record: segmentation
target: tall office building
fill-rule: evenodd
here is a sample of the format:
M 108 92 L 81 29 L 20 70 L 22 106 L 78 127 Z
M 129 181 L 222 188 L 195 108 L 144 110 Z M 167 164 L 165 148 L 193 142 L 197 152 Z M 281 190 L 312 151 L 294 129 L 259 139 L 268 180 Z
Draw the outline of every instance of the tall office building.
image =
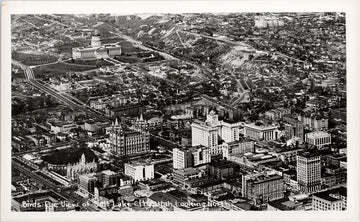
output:
M 126 155 L 130 155 L 149 152 L 150 146 L 150 140 L 149 131 L 140 129 L 139 130 L 129 129 L 125 129 L 119 124 L 117 118 L 114 124 L 113 122 L 110 132 L 110 136 L 109 138 L 111 151 L 116 154 L 121 156 Z
M 297 180 L 300 191 L 303 192 L 308 193 L 320 190 L 321 186 L 321 157 L 317 150 L 305 150 L 307 151 L 300 152 L 297 156 Z
M 183 148 L 174 148 L 173 151 L 173 168 L 176 169 L 182 169 L 191 167 L 211 162 L 210 148 L 200 145 L 199 146 Z

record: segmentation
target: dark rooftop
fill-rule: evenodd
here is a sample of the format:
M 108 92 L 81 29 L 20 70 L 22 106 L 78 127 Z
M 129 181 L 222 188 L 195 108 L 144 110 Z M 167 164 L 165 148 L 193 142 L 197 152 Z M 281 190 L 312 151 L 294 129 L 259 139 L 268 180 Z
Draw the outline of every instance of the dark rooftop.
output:
M 330 201 L 335 201 L 340 200 L 336 198 L 332 195 L 338 195 L 347 197 L 347 189 L 344 187 L 340 187 L 338 188 L 337 188 L 321 192 L 313 194 L 313 196 L 314 196 Z

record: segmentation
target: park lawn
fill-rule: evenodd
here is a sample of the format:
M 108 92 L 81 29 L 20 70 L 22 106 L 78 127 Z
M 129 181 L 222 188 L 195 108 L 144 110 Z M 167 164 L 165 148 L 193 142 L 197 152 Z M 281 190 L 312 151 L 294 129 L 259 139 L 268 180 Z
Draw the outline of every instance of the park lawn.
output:
M 57 77 L 65 75 L 69 72 L 80 72 L 94 69 L 98 68 L 94 65 L 95 66 L 80 65 L 65 63 L 56 63 L 54 64 L 53 64 L 37 67 L 33 69 L 34 73 L 37 78 L 44 78 Z
M 66 63 L 71 65 L 72 64 L 86 65 L 91 66 L 97 66 L 95 65 L 104 66 L 113 66 L 113 63 L 108 62 L 104 60 L 92 59 L 85 59 L 87 60 L 81 59 L 75 59 L 74 61 L 70 60 L 66 61 Z

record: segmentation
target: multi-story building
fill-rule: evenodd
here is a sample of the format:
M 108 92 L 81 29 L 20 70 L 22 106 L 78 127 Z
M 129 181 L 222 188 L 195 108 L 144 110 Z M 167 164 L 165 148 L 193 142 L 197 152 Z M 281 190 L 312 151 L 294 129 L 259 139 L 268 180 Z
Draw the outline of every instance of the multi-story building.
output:
M 110 131 L 110 135 L 109 139 L 111 151 L 115 154 L 122 156 L 126 155 L 130 155 L 149 152 L 150 146 L 150 140 L 149 131 L 140 129 L 139 130 L 129 129 L 125 129 L 119 124 L 117 119 L 112 125 Z
M 297 137 L 301 139 L 303 142 L 304 138 L 304 127 L 302 123 L 298 121 L 299 122 L 293 123 L 286 123 L 284 124 L 285 132 L 285 138 L 288 139 L 292 139 L 293 137 Z
M 193 166 L 193 157 L 191 151 L 188 149 L 174 148 L 173 151 L 173 168 L 176 169 L 181 169 L 191 167 Z
M 125 163 L 124 165 L 125 175 L 127 175 L 131 177 L 134 181 L 140 181 L 152 179 L 154 178 L 154 164 L 150 163 L 140 162 L 134 162 L 132 163 Z
M 228 123 L 223 121 L 219 121 L 218 117 L 213 110 L 207 115 L 207 119 L 205 122 L 196 120 L 191 124 L 192 138 L 192 146 L 202 145 L 211 148 L 210 153 L 214 155 L 220 154 L 222 150 L 218 149 L 219 141 L 222 140 L 227 143 L 239 140 L 239 133 L 240 123 Z
M 297 180 L 300 191 L 305 193 L 314 192 L 320 190 L 321 186 L 321 159 L 320 155 L 317 150 L 311 151 L 307 150 L 307 151 L 300 152 L 297 156 Z
M 223 158 L 229 159 L 230 156 L 238 154 L 243 154 L 249 152 L 254 152 L 255 147 L 254 146 L 254 141 L 246 139 L 245 139 L 241 141 L 236 141 L 225 144 L 222 147 L 223 150 L 222 151 Z
M 238 169 L 238 165 L 232 162 L 221 160 L 217 161 L 215 161 L 210 163 L 209 166 L 209 171 L 211 178 L 213 178 L 220 179 L 229 177 L 234 175 L 237 169 Z
M 208 163 L 211 161 L 210 148 L 200 145 L 196 146 L 183 148 L 174 148 L 173 151 L 173 168 L 176 169 L 181 169 L 195 166 L 203 164 Z
M 90 194 L 92 194 L 94 193 L 94 189 L 96 185 L 97 179 L 96 173 L 91 173 L 89 174 L 84 174 L 79 176 L 79 189 L 83 191 L 85 191 Z
M 245 124 L 244 127 L 244 136 L 251 139 L 258 141 L 263 140 L 267 141 L 276 140 L 278 139 L 278 128 L 277 126 L 269 125 L 259 125 L 252 123 L 250 124 Z
M 105 170 L 97 173 L 93 173 L 85 174 L 79 176 L 79 186 L 80 192 L 81 192 L 87 195 L 93 195 L 96 189 L 95 190 L 96 186 L 99 190 L 102 186 L 103 188 L 110 187 L 119 187 L 125 185 L 124 180 L 123 180 L 125 176 L 119 173 L 109 170 Z
M 99 179 L 104 187 L 115 185 L 119 186 L 120 184 L 120 177 L 121 177 L 120 173 L 117 173 L 113 171 L 109 170 L 103 170 L 99 175 Z
M 290 110 L 289 109 L 281 108 L 276 108 L 278 109 L 273 109 L 265 112 L 264 114 L 265 118 L 272 120 L 274 120 L 281 119 L 284 115 L 289 114 L 290 114 Z
M 304 126 L 314 131 L 321 130 L 327 130 L 328 128 L 328 118 L 326 118 L 326 117 L 316 113 L 311 113 L 307 114 L 301 115 L 298 116 L 298 120 L 303 123 Z
M 221 139 L 225 141 L 224 142 L 228 143 L 229 142 L 238 141 L 239 139 L 239 128 L 240 124 L 238 123 L 229 123 L 222 121 L 220 122 L 221 126 Z
M 173 168 L 176 169 L 181 169 L 195 166 L 203 164 L 208 163 L 211 161 L 210 148 L 200 145 L 196 146 L 183 148 L 174 148 L 173 151 Z
M 321 192 L 313 194 L 312 199 L 312 210 L 323 211 L 339 211 L 346 210 L 347 208 L 347 189 L 344 187 L 341 187 L 337 188 Z
M 276 174 L 271 174 L 268 172 L 263 172 L 261 173 L 244 175 L 242 179 L 242 197 L 248 198 L 252 200 L 257 204 L 261 204 L 266 202 L 283 198 L 284 196 L 285 189 L 283 177 Z
M 200 121 L 195 120 L 191 125 L 192 137 L 192 146 L 202 145 L 211 148 L 217 146 L 219 142 L 218 141 L 218 129 L 210 125 Z
M 303 148 L 296 148 L 292 149 L 287 149 L 281 150 L 276 152 L 277 154 L 280 159 L 281 160 L 285 162 L 293 162 L 297 160 L 297 156 L 299 152 L 303 151 Z
M 182 184 L 184 187 L 187 180 L 188 182 L 189 180 L 202 178 L 207 176 L 205 170 L 197 168 L 189 167 L 191 168 L 179 169 L 174 169 L 173 172 L 173 179 L 175 183 Z
M 331 143 L 331 134 L 321 131 L 317 131 L 319 132 L 315 132 L 307 133 L 305 136 L 305 141 L 309 144 L 313 145 L 319 148 L 324 146 L 332 144 Z

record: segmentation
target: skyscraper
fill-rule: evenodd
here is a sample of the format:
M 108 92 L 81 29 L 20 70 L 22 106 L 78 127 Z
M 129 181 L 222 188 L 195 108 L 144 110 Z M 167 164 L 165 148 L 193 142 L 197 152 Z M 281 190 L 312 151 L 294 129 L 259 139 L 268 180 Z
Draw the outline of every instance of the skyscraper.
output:
M 300 191 L 303 192 L 307 193 L 316 191 L 320 190 L 321 186 L 321 159 L 320 155 L 317 150 L 307 150 L 303 152 L 302 152 L 297 155 L 297 180 Z

